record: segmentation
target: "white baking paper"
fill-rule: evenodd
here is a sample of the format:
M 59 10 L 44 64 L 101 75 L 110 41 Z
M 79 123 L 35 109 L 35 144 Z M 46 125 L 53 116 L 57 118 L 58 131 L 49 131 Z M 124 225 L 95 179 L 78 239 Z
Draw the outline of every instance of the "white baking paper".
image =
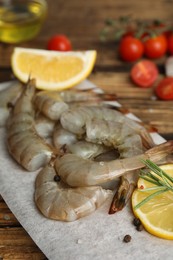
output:
M 132 223 L 134 217 L 131 210 L 130 205 L 126 206 L 122 211 L 112 215 L 107 214 L 111 202 L 111 198 L 99 209 L 91 215 L 73 222 L 68 223 L 50 220 L 41 215 L 35 206 L 33 197 L 34 195 L 34 185 L 37 172 L 28 172 L 22 169 L 9 155 L 6 146 L 6 133 L 4 128 L 0 128 L 0 193 L 13 213 L 24 228 L 29 234 L 48 259 L 53 260 L 102 260 L 137 259 L 144 260 L 153 259 L 158 260 L 162 259 L 169 260 L 173 260 L 173 241 L 161 239 L 151 235 L 145 231 L 140 232 L 136 230 Z M 95 87 L 90 81 L 85 81 L 78 86 L 82 88 L 86 86 Z M 165 140 L 157 134 L 154 134 L 153 137 L 158 144 Z M 128 233 L 132 238 L 129 243 L 124 243 L 123 238 Z

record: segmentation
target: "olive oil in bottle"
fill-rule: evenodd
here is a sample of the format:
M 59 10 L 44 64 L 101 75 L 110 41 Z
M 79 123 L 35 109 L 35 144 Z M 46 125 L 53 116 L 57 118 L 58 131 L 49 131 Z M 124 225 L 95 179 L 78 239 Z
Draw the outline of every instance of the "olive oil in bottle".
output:
M 7 43 L 17 43 L 29 40 L 36 36 L 40 30 L 46 15 L 47 7 L 46 1 L 42 0 L 0 0 L 0 41 Z

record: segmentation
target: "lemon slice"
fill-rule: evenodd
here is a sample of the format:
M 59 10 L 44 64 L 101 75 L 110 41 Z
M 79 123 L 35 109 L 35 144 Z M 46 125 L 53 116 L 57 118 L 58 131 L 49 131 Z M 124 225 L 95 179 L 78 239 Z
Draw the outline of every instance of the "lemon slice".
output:
M 61 52 L 55 51 L 51 51 L 35 49 L 21 48 L 15 47 L 12 54 L 11 63 L 13 72 L 16 77 L 21 81 L 25 83 L 28 81 L 29 76 L 36 79 L 36 85 L 38 89 L 53 90 L 60 90 L 72 87 L 80 82 L 86 78 L 91 72 L 94 66 L 96 59 L 96 50 L 81 51 Z
M 161 238 L 173 240 L 173 192 L 171 191 L 167 191 L 161 194 L 154 197 L 140 207 L 136 209 L 134 209 L 136 205 L 146 198 L 147 197 L 152 193 L 156 191 L 157 190 L 153 191 L 141 192 L 140 189 L 142 189 L 149 188 L 154 186 L 155 185 L 151 183 L 146 181 L 141 178 L 139 178 L 137 186 L 139 188 L 134 190 L 132 197 L 132 208 L 134 213 L 136 217 L 140 219 L 143 225 L 148 232 L 156 236 Z M 162 169 L 168 174 L 172 177 L 173 177 L 173 164 L 170 164 L 161 166 L 159 167 Z

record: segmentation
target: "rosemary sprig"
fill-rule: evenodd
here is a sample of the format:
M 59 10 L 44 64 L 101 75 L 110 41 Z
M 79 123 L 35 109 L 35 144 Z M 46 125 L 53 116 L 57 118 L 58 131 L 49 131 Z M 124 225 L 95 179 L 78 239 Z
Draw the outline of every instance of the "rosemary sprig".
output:
M 147 181 L 155 185 L 156 186 L 150 187 L 152 188 L 138 189 L 142 192 L 146 192 L 149 191 L 156 190 L 155 192 L 148 196 L 134 207 L 135 210 L 142 206 L 143 205 L 154 197 L 163 193 L 167 191 L 172 191 L 173 193 L 173 178 L 165 172 L 158 166 L 156 164 L 149 160 L 142 160 L 142 161 L 144 164 L 149 170 L 147 173 L 143 170 L 142 169 L 139 176 L 146 181 Z

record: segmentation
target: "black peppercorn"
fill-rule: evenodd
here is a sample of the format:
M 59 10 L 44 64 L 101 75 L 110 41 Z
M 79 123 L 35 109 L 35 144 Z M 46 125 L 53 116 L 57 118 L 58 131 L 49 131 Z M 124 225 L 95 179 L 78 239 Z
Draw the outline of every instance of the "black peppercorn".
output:
M 136 218 L 134 218 L 133 223 L 136 227 L 140 225 L 141 223 L 140 219 Z
M 59 182 L 61 180 L 59 175 L 55 175 L 54 177 L 54 181 L 57 182 Z
M 123 240 L 126 244 L 127 243 L 131 241 L 131 236 L 129 235 L 125 235 Z
M 134 226 L 136 226 L 137 231 L 142 231 L 143 230 L 143 226 L 140 220 L 141 219 L 135 218 L 134 218 L 133 222 Z
M 141 224 L 139 225 L 138 225 L 136 229 L 138 230 L 136 231 L 142 231 L 143 229 L 143 225 Z

